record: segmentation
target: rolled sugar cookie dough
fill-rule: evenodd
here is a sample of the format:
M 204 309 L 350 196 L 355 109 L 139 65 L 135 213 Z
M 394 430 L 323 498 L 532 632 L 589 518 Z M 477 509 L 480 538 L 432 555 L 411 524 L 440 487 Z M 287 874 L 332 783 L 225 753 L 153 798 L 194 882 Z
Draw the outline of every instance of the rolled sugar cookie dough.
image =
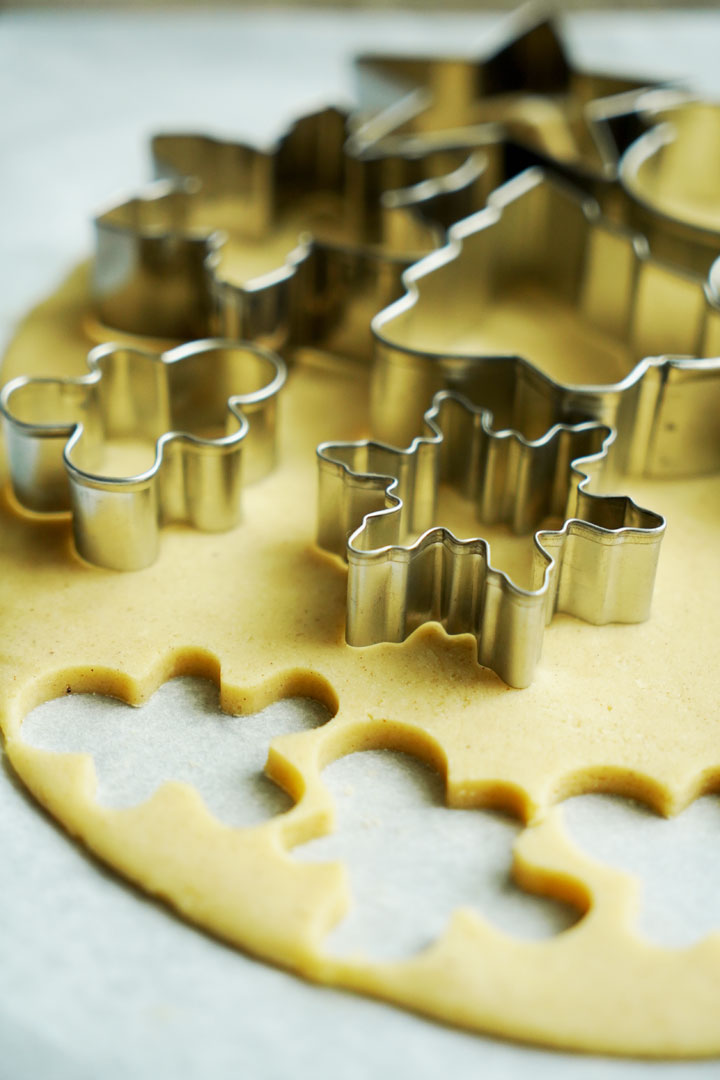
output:
M 320 440 L 360 437 L 366 425 L 367 373 L 338 364 L 321 369 L 300 362 L 291 373 L 281 410 L 281 465 L 274 474 L 244 492 L 244 522 L 233 532 L 212 536 L 177 526 L 163 530 L 159 560 L 148 569 L 124 575 L 83 564 L 74 554 L 68 517 L 45 519 L 20 512 L 9 494 L 4 460 L 0 539 L 0 652 L 1 722 L 11 763 L 30 791 L 67 829 L 115 869 L 198 924 L 242 949 L 318 981 L 349 987 L 467 1028 L 559 1047 L 615 1054 L 694 1056 L 720 1053 L 720 935 L 712 934 L 691 948 L 666 950 L 640 938 L 634 926 L 639 896 L 634 878 L 581 854 L 563 833 L 561 801 L 570 795 L 597 790 L 633 795 L 664 815 L 678 812 L 700 794 L 720 787 L 717 644 L 720 639 L 720 579 L 716 565 L 720 522 L 720 476 L 679 482 L 627 482 L 627 492 L 668 518 L 651 619 L 644 625 L 593 627 L 559 615 L 548 630 L 534 684 L 524 692 L 510 689 L 476 662 L 475 642 L 426 625 L 403 644 L 352 649 L 344 643 L 345 569 L 315 547 L 316 445 Z M 323 941 L 352 901 L 344 866 L 294 860 L 292 846 L 333 829 L 333 807 L 322 780 L 322 767 L 343 754 L 370 747 L 401 749 L 429 761 L 445 778 L 449 806 L 505 808 L 526 824 L 514 848 L 514 870 L 521 888 L 571 902 L 584 913 L 575 926 L 547 941 L 514 940 L 469 910 L 456 911 L 440 940 L 414 958 L 392 963 L 331 956 Z M 291 810 L 256 828 L 229 828 L 212 817 L 194 789 L 171 781 L 134 809 L 116 810 L 98 805 L 92 759 L 34 749 L 22 740 L 22 719 L 36 704 L 60 694 L 97 691 L 138 705 L 177 673 L 210 676 L 220 684 L 222 707 L 230 713 L 254 712 L 277 698 L 304 694 L 324 702 L 332 716 L 325 725 L 272 741 L 266 772 L 296 800 Z M 2 375 L 83 373 L 87 348 L 85 272 L 81 268 L 21 325 L 5 357 Z M 491 530 L 495 561 L 521 575 L 531 541 L 508 542 Z

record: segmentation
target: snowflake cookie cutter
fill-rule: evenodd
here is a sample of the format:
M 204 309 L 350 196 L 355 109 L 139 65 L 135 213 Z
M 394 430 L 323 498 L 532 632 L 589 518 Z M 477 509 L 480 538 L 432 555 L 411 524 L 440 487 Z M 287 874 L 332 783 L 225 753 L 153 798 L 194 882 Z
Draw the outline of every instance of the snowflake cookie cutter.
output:
M 709 473 L 720 469 L 720 436 L 717 423 L 720 400 L 720 304 L 710 280 L 653 258 L 643 237 L 604 218 L 596 201 L 542 170 L 533 167 L 491 193 L 486 208 L 451 227 L 447 245 L 422 259 L 403 275 L 405 295 L 374 317 L 375 347 L 371 411 L 374 437 L 394 445 L 407 445 L 421 429 L 424 413 L 435 392 L 449 388 L 492 410 L 501 425 L 510 426 L 534 439 L 556 423 L 596 420 L 618 431 L 613 463 L 621 472 L 662 476 Z M 506 353 L 487 335 L 491 317 L 517 288 L 520 303 L 527 304 L 528 289 L 541 289 L 543 301 L 557 298 L 583 327 L 605 335 L 623 362 L 610 370 L 606 383 L 564 382 L 543 372 L 536 338 L 520 360 L 516 333 L 529 318 L 527 306 L 514 316 L 513 353 Z M 544 352 L 560 348 L 558 336 L 551 336 Z
M 283 359 L 259 346 L 218 339 L 193 342 L 161 354 L 110 344 L 95 347 L 88 356 L 89 373 L 78 377 L 51 378 L 19 376 L 0 390 L 0 401 L 13 493 L 22 508 L 39 513 L 71 511 L 76 550 L 86 561 L 112 570 L 137 570 L 151 564 L 158 554 L 160 525 L 179 521 L 203 531 L 227 531 L 240 521 L 242 484 L 260 479 L 274 468 L 276 456 L 277 397 L 287 377 Z M 117 456 L 107 457 L 112 444 Z
M 630 497 L 589 493 L 586 486 L 604 467 L 615 435 L 610 427 L 592 422 L 575 425 L 557 424 L 533 441 L 512 430 L 494 430 L 492 413 L 455 393 L 440 390 L 425 415 L 425 432 L 404 449 L 373 441 L 321 444 L 317 450 L 319 472 L 318 545 L 348 563 L 347 642 L 353 646 L 402 641 L 423 622 L 439 621 L 450 634 L 471 633 L 477 638 L 479 664 L 494 670 L 507 684 L 520 689 L 530 685 L 541 650 L 545 627 L 556 611 L 565 611 L 591 623 L 642 622 L 648 617 L 665 519 L 636 505 Z M 507 524 L 518 534 L 535 531 L 532 588 L 523 588 L 490 563 L 489 543 L 480 537 L 462 540 L 437 523 L 438 484 L 446 482 L 475 503 L 481 522 Z M 538 529 L 548 517 L 563 519 L 560 529 Z

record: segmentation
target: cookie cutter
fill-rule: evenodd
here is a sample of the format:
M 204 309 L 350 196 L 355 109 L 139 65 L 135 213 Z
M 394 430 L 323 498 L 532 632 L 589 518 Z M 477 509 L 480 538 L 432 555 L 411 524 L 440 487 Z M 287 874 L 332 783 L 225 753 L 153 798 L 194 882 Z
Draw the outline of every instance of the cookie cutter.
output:
M 483 167 L 473 168 L 467 152 L 434 151 L 420 155 L 375 155 L 369 146 L 346 152 L 346 114 L 330 108 L 298 119 L 276 143 L 265 149 L 198 135 L 157 135 L 151 144 L 157 180 L 136 197 L 111 206 L 95 218 L 96 248 L 92 285 L 101 338 L 126 333 L 170 341 L 214 335 L 251 340 L 273 348 L 323 344 L 364 356 L 370 353 L 370 315 L 401 293 L 401 273 L 422 254 L 444 243 L 445 231 L 430 215 L 435 204 L 449 223 L 482 204 L 488 186 Z M 247 278 L 232 268 L 233 255 L 254 261 Z
M 87 357 L 89 373 L 78 377 L 48 378 L 22 376 L 9 381 L 0 392 L 0 406 L 6 438 L 11 482 L 16 499 L 23 508 L 39 513 L 71 511 L 75 544 L 79 554 L 90 563 L 116 570 L 137 570 L 153 563 L 158 553 L 160 524 L 181 521 L 206 532 L 231 530 L 240 520 L 242 484 L 263 478 L 274 467 L 277 399 L 287 374 L 281 357 L 257 346 L 218 339 L 191 342 L 160 355 L 111 344 L 95 347 Z M 108 457 L 114 443 L 116 458 Z
M 513 430 L 494 430 L 492 413 L 455 393 L 440 390 L 425 415 L 425 435 L 416 437 L 405 450 L 381 442 L 325 443 L 318 446 L 319 486 L 318 542 L 321 547 L 346 559 L 348 565 L 347 642 L 355 646 L 402 641 L 423 622 L 440 621 L 449 634 L 472 633 L 477 638 L 478 660 L 514 688 L 528 687 L 540 655 L 545 627 L 558 609 L 595 623 L 644 621 L 648 616 L 665 519 L 639 507 L 629 497 L 588 493 L 587 482 L 603 468 L 615 433 L 598 423 L 556 424 L 539 439 L 529 440 Z M 537 529 L 549 515 L 563 519 L 562 528 L 535 531 L 532 588 L 525 589 L 491 564 L 489 544 L 480 537 L 464 540 L 437 524 L 438 483 L 447 482 L 474 502 L 484 523 L 507 523 L 517 534 Z
M 416 264 L 404 274 L 405 295 L 376 316 L 373 322 L 376 349 L 371 398 L 373 435 L 394 445 L 407 445 L 421 428 L 428 403 L 439 389 L 452 389 L 491 409 L 500 423 L 534 439 L 556 423 L 598 420 L 619 433 L 612 457 L 618 471 L 668 476 L 720 470 L 720 303 L 711 285 L 699 276 L 654 259 L 642 237 L 603 218 L 596 202 L 540 169 L 530 169 L 490 194 L 487 208 L 450 228 L 448 244 Z M 553 298 L 584 327 L 604 333 L 623 366 L 616 363 L 603 384 L 569 383 L 543 372 L 536 345 L 527 361 L 502 352 L 503 339 L 491 338 L 489 318 L 516 288 L 523 302 L 529 288 L 542 287 L 543 304 Z M 523 325 L 516 310 L 511 347 L 518 352 L 517 334 Z M 550 336 L 550 355 L 561 346 L 555 329 Z
M 645 128 L 645 115 L 650 109 L 670 106 L 689 97 L 678 85 L 581 70 L 574 66 L 555 23 L 542 7 L 531 2 L 512 14 L 503 27 L 500 46 L 482 57 L 361 54 L 355 61 L 360 110 L 356 120 L 357 134 L 390 153 L 419 152 L 440 146 L 456 149 L 484 147 L 501 161 L 493 167 L 502 182 L 535 163 L 552 167 L 610 206 L 616 202 L 615 183 L 621 154 Z
M 701 273 L 707 273 L 720 253 L 720 207 L 716 182 L 720 165 L 720 105 L 705 102 L 688 102 L 681 106 L 655 116 L 656 125 L 639 137 L 625 152 L 620 163 L 620 179 L 629 201 L 628 220 L 646 235 L 652 251 L 659 257 Z

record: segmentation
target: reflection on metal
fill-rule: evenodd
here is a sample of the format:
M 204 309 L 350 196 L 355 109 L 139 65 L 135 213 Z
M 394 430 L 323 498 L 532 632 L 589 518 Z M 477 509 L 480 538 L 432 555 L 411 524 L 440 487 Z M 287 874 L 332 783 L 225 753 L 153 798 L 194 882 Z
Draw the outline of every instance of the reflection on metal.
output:
M 424 253 L 444 243 L 446 225 L 482 206 L 491 184 L 485 155 L 435 149 L 422 155 L 374 155 L 371 147 L 354 154 L 346 153 L 346 115 L 330 107 L 300 119 L 268 150 L 196 135 L 157 136 L 152 143 L 157 181 L 136 197 L 108 209 L 97 217 L 93 288 L 97 314 L 109 336 L 118 331 L 164 340 L 184 340 L 213 334 L 257 341 L 272 348 L 307 344 L 368 356 L 370 316 L 400 294 L 400 273 Z
M 357 646 L 403 641 L 418 625 L 431 620 L 441 622 L 449 633 L 473 633 L 478 640 L 478 660 L 515 688 L 529 686 L 541 650 L 544 628 L 556 610 L 566 611 L 592 623 L 635 622 L 648 618 L 664 518 L 639 507 L 628 497 L 591 494 L 586 490 L 589 478 L 603 468 L 614 434 L 601 424 L 555 425 L 537 440 L 528 440 L 513 430 L 494 430 L 492 414 L 453 393 L 439 392 L 425 416 L 425 433 L 404 450 L 376 442 L 322 444 L 318 449 L 319 479 L 318 544 L 348 561 L 347 641 Z M 519 534 L 537 529 L 550 517 L 563 521 L 561 528 L 541 528 L 535 535 L 533 587 L 525 590 L 491 564 L 489 546 L 480 536 L 463 541 L 437 523 L 437 494 L 440 481 L 452 485 L 475 504 L 481 522 L 506 524 Z
M 448 226 L 482 208 L 491 189 L 533 164 L 548 164 L 601 199 L 605 211 L 619 217 L 625 207 L 616 180 L 619 153 L 645 128 L 647 115 L 686 97 L 674 90 L 649 88 L 640 81 L 575 71 L 552 23 L 530 6 L 511 18 L 501 48 L 484 60 L 367 57 L 358 59 L 362 91 L 359 111 L 350 115 L 331 107 L 300 118 L 278 139 L 264 148 L 200 135 L 159 135 L 152 141 L 156 183 L 97 216 L 93 288 L 100 340 L 121 334 L 140 335 L 161 345 L 212 335 L 252 340 L 278 350 L 307 346 L 367 360 L 370 352 L 369 320 L 402 293 L 400 276 L 415 260 L 445 243 Z M 368 100 L 383 103 L 379 112 L 368 107 Z
M 720 200 L 718 196 L 718 177 L 720 173 L 720 105 L 701 102 L 691 102 L 656 117 L 658 124 L 632 144 L 623 157 L 620 167 L 620 178 L 630 201 L 630 221 L 646 235 L 652 251 L 659 257 L 704 274 L 720 254 Z
M 227 531 L 239 522 L 242 482 L 257 480 L 274 468 L 277 396 L 286 379 L 283 360 L 267 350 L 241 343 L 212 339 L 195 342 L 160 355 L 110 345 L 95 347 L 88 356 L 89 374 L 75 378 L 17 377 L 2 388 L 0 400 L 15 498 L 24 508 L 41 513 L 72 510 L 76 549 L 86 561 L 112 569 L 135 570 L 151 564 L 157 556 L 161 523 L 184 522 L 205 531 Z
M 720 359 L 720 313 L 712 286 L 699 277 L 653 259 L 643 237 L 605 221 L 595 203 L 535 168 L 521 175 L 491 194 L 487 208 L 452 228 L 447 246 L 420 261 L 404 275 L 406 294 L 374 319 L 376 350 L 372 399 L 373 433 L 385 441 L 404 446 L 420 431 L 426 406 L 436 391 L 445 387 L 467 395 L 475 404 L 491 408 L 500 423 L 535 439 L 558 421 L 597 420 L 618 430 L 615 460 L 621 470 L 665 476 L 709 472 L 720 468 Z
M 532 164 L 550 165 L 600 198 L 611 196 L 620 154 L 644 129 L 643 112 L 650 107 L 652 87 L 637 78 L 582 71 L 573 65 L 554 21 L 538 5 L 528 4 L 506 19 L 500 46 L 482 57 L 365 55 L 355 58 L 360 112 L 355 122 L 359 134 L 379 152 L 418 154 L 440 146 L 457 149 L 494 144 L 498 153 L 504 147 L 503 179 Z M 662 92 L 685 99 L 686 94 L 666 90 Z
M 678 88 L 576 70 L 554 25 L 531 4 L 511 17 L 500 46 L 481 59 L 369 56 L 357 58 L 361 107 L 352 115 L 330 107 L 302 118 L 266 148 L 198 135 L 161 135 L 152 140 L 156 182 L 97 217 L 93 290 L 100 333 L 142 336 L 149 346 L 214 336 L 158 355 L 114 345 L 92 351 L 89 374 L 82 379 L 14 380 L 1 395 L 16 497 L 31 510 L 72 509 L 77 549 L 90 562 L 125 570 L 147 565 L 156 556 L 159 523 L 180 519 L 204 529 L 229 529 L 239 518 L 241 448 L 255 477 L 274 463 L 275 406 L 285 369 L 272 349 L 312 348 L 368 360 L 375 337 L 371 413 L 376 442 L 324 444 L 318 448 L 320 479 L 319 543 L 349 563 L 347 635 L 351 645 L 402 640 L 420 623 L 437 618 L 451 633 L 474 632 L 480 660 L 514 687 L 530 684 L 546 624 L 558 609 L 597 623 L 647 618 L 664 520 L 624 497 L 588 493 L 588 482 L 610 463 L 617 472 L 672 476 L 720 469 L 720 264 L 705 278 L 720 238 L 711 162 L 698 171 L 687 165 L 710 145 L 720 153 L 720 107 L 693 104 Z M 437 492 L 443 481 L 476 502 L 479 521 L 535 534 L 534 581 L 526 590 L 492 565 L 485 539 L 462 540 L 437 523 Z M 650 239 L 616 223 L 629 217 Z

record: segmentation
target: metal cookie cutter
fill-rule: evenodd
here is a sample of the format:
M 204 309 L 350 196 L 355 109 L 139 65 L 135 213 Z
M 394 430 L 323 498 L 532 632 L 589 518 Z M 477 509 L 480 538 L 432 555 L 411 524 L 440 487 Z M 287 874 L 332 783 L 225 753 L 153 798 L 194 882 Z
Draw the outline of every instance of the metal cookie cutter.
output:
M 370 353 L 369 322 L 372 314 L 401 293 L 400 273 L 423 253 L 443 243 L 446 235 L 434 215 L 451 222 L 483 204 L 487 186 L 483 165 L 474 169 L 466 151 L 374 156 L 371 146 L 346 152 L 346 114 L 332 108 L 298 119 L 283 137 L 266 149 L 198 135 L 157 135 L 152 146 L 157 181 L 137 197 L 109 208 L 96 219 L 96 255 L 93 271 L 93 295 L 101 326 L 163 340 L 182 340 L 210 334 L 257 341 L 279 350 L 287 345 L 324 345 L 365 356 Z
M 706 273 L 720 253 L 720 203 L 717 180 L 720 169 L 720 105 L 701 102 L 688 102 L 683 106 L 655 116 L 656 124 L 627 149 L 620 163 L 620 180 L 630 201 L 629 220 L 647 236 L 652 251 L 658 256 L 701 273 Z
M 596 420 L 618 430 L 614 464 L 622 471 L 664 476 L 720 470 L 720 306 L 710 285 L 700 277 L 653 259 L 643 238 L 602 218 L 597 203 L 537 168 L 516 177 L 491 195 L 486 209 L 452 227 L 446 247 L 424 258 L 404 274 L 406 295 L 375 317 L 376 356 L 372 390 L 373 435 L 395 445 L 406 445 L 421 430 L 425 408 L 435 392 L 445 387 L 465 394 L 476 404 L 491 408 L 498 422 L 535 439 L 558 421 Z M 579 381 L 567 380 L 591 348 L 598 360 Z M 608 374 L 597 382 L 600 361 Z M 559 365 L 563 352 L 570 365 Z
M 286 379 L 285 365 L 277 355 L 256 346 L 216 339 L 193 342 L 160 355 L 110 344 L 95 348 L 88 355 L 89 374 L 80 377 L 54 378 L 18 377 L 0 390 L 0 404 L 6 436 L 10 473 L 15 496 L 23 507 L 39 513 L 72 510 L 75 544 L 80 555 L 91 563 L 117 570 L 136 570 L 151 564 L 157 556 L 160 524 L 182 521 L 205 531 L 227 531 L 239 522 L 242 482 L 257 480 L 274 468 L 277 396 Z
M 477 637 L 479 662 L 516 688 L 529 686 L 541 650 L 544 628 L 558 609 L 593 623 L 644 621 L 648 615 L 665 519 L 636 505 L 629 497 L 590 494 L 587 481 L 603 467 L 615 433 L 601 424 L 557 425 L 533 441 L 511 430 L 494 431 L 492 414 L 456 394 L 440 391 L 425 415 L 426 433 L 403 450 L 378 442 L 326 443 L 318 447 L 319 483 L 318 544 L 348 561 L 347 641 L 361 647 L 382 641 L 401 642 L 424 621 L 438 621 L 452 634 L 471 632 Z M 516 533 L 530 532 L 550 516 L 563 519 L 562 528 L 536 531 L 532 589 L 522 588 L 490 563 L 489 543 L 479 537 L 463 540 L 436 524 L 438 483 L 447 482 L 475 503 L 480 521 L 509 524 Z
M 499 155 L 503 163 L 493 169 L 502 181 L 533 164 L 550 165 L 603 200 L 611 198 L 621 152 L 644 130 L 643 113 L 660 92 L 665 105 L 688 98 L 684 91 L 633 78 L 582 71 L 574 67 L 555 24 L 540 7 L 530 4 L 513 13 L 506 22 L 500 47 L 481 58 L 428 56 L 365 55 L 355 58 L 360 104 L 355 133 L 392 153 L 428 151 L 432 147 L 484 147 L 492 157 Z
M 334 108 L 299 119 L 280 139 L 265 148 L 198 135 L 157 135 L 152 142 L 153 168 L 158 181 L 142 190 L 137 197 L 108 208 L 95 219 L 96 255 L 93 267 L 93 295 L 100 320 L 107 326 L 134 334 L 177 340 L 202 337 L 215 330 L 223 280 L 222 255 L 231 237 L 240 235 L 250 250 L 249 288 L 240 288 L 238 318 L 243 334 L 228 331 L 227 336 L 239 336 L 276 347 L 283 343 L 296 268 L 309 256 L 309 245 L 301 238 L 302 226 L 296 222 L 278 238 L 269 235 L 281 212 L 290 210 L 289 202 L 323 191 L 330 201 L 325 214 L 334 218 L 333 193 L 339 190 L 346 116 Z

